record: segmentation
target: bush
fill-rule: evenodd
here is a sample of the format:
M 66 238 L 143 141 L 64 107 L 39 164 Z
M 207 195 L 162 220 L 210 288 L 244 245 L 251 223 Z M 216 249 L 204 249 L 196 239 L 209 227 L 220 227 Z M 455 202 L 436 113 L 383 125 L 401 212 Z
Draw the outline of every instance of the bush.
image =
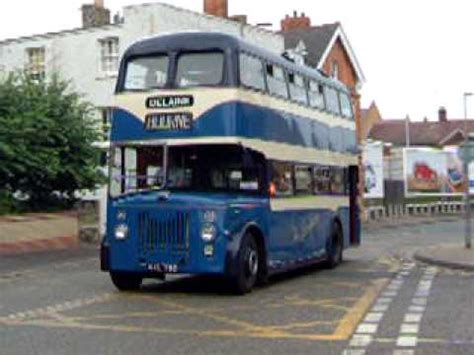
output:
M 98 169 L 99 153 L 91 144 L 100 140 L 100 132 L 93 111 L 93 106 L 82 100 L 81 96 L 72 90 L 69 84 L 55 76 L 47 80 L 34 80 L 24 74 L 13 73 L 0 83 L 0 197 L 3 209 L 14 208 L 17 204 L 12 195 L 20 193 L 28 197 L 24 203 L 28 209 L 34 210 L 43 209 L 55 203 L 70 205 L 74 202 L 74 191 L 82 189 L 94 189 L 101 180 L 101 175 Z

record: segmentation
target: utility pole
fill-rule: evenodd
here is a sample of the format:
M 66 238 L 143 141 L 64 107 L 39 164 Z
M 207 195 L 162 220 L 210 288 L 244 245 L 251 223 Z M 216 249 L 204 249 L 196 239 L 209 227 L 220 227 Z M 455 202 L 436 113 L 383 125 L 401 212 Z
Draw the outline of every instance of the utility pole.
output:
M 470 191 L 469 162 L 470 164 L 472 157 L 469 157 L 467 153 L 469 151 L 468 147 L 470 143 L 469 137 L 467 117 L 467 98 L 474 95 L 474 93 L 464 93 L 463 97 L 464 111 L 464 142 L 465 152 L 463 161 L 464 169 L 464 174 L 466 183 L 465 190 L 464 198 L 465 202 L 465 245 L 466 249 L 471 249 L 472 245 L 471 214 Z

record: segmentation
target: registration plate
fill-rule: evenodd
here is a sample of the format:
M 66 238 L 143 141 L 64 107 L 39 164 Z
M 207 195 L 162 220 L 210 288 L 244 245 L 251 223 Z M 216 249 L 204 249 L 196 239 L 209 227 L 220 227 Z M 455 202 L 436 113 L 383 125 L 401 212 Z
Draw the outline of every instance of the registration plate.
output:
M 150 271 L 160 273 L 166 272 L 167 273 L 177 273 L 178 271 L 178 266 L 175 264 L 155 263 L 149 263 L 151 264 L 147 264 L 147 270 Z

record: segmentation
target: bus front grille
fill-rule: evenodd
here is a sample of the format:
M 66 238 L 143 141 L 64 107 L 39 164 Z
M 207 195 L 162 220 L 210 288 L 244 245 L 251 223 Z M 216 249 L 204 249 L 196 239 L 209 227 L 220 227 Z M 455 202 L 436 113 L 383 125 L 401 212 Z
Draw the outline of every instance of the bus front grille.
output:
M 189 213 L 176 211 L 172 212 L 158 212 L 154 213 L 146 212 L 142 212 L 138 214 L 138 233 L 139 245 L 142 252 L 184 252 L 189 250 L 190 218 Z

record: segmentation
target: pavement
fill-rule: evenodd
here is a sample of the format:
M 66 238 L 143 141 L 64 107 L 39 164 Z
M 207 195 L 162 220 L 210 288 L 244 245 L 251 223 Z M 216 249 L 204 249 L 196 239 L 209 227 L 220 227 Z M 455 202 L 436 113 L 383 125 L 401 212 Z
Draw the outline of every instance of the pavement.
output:
M 326 270 L 316 266 L 272 277 L 268 285 L 256 289 L 251 294 L 241 297 L 232 295 L 220 278 L 180 276 L 169 277 L 166 281 L 147 280 L 140 291 L 128 293 L 117 292 L 106 273 L 100 272 L 97 249 L 83 247 L 58 251 L 9 255 L 0 258 L 0 354 L 126 354 L 149 351 L 164 354 L 323 354 L 431 354 L 471 354 L 474 346 L 474 302 L 473 297 L 474 273 L 420 263 L 413 259 L 413 252 L 436 245 L 456 244 L 463 230 L 462 221 L 403 226 L 364 231 L 362 247 L 345 251 L 343 264 L 335 270 Z
M 76 215 L 72 212 L 67 212 L 63 213 L 47 213 L 29 214 L 18 216 L 4 216 L 0 217 L 0 255 L 20 253 L 33 252 L 44 250 L 55 250 L 59 249 L 72 248 L 78 246 L 77 239 L 78 225 Z
M 459 238 L 460 242 L 459 244 L 438 245 L 431 247 L 422 249 L 417 251 L 414 256 L 417 260 L 431 264 L 436 265 L 458 269 L 462 269 L 472 271 L 474 271 L 474 248 L 466 249 L 461 243 L 462 238 Z

